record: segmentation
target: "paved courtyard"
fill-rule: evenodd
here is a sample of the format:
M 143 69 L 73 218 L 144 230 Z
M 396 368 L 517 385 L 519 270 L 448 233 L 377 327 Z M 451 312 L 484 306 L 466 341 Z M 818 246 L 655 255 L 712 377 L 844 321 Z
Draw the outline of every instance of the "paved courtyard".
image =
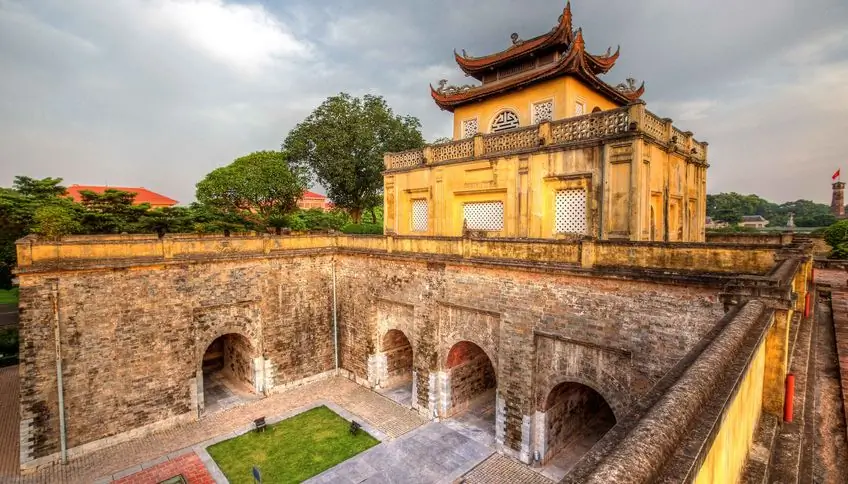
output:
M 198 444 L 229 438 L 260 416 L 285 416 L 321 401 L 329 402 L 374 429 L 382 440 L 381 444 L 313 478 L 312 482 L 422 483 L 451 482 L 465 475 L 466 482 L 507 483 L 549 483 L 553 482 L 521 464 L 493 453 L 492 447 L 469 436 L 468 432 L 452 428 L 458 422 L 428 423 L 415 412 L 385 397 L 343 378 L 332 377 L 212 414 L 202 419 L 71 459 L 67 465 L 53 465 L 22 477 L 18 471 L 18 430 L 17 367 L 0 368 L 0 481 L 4 484 L 122 482 L 153 483 L 157 476 L 185 468 L 189 484 L 213 482 L 198 469 L 196 459 L 205 454 Z M 223 483 L 217 469 L 209 469 L 212 479 Z M 356 482 L 347 476 L 360 476 Z

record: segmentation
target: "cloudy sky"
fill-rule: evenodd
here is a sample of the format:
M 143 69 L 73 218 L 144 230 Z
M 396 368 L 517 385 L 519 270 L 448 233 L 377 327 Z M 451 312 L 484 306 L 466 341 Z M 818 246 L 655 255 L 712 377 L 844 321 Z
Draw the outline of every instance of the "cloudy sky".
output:
M 428 84 L 443 78 L 466 83 L 451 57 L 454 47 L 478 56 L 507 48 L 512 31 L 527 39 L 553 28 L 565 0 L 240 0 L 0 0 L 0 185 L 9 186 L 14 175 L 63 177 L 66 183 L 143 186 L 190 203 L 195 184 L 207 172 L 253 150 L 277 149 L 288 131 L 326 97 L 341 92 L 382 94 L 397 112 L 420 117 L 427 140 L 450 135 L 450 113 L 440 112 L 429 97 Z M 622 58 L 605 79 L 614 85 L 630 75 L 646 82 L 648 108 L 710 143 L 709 191 L 756 193 L 779 202 L 801 198 L 829 202 L 830 175 L 841 166 L 848 180 L 848 3 L 844 0 L 618 0 L 574 0 L 575 26 L 582 26 L 590 52 L 621 44 Z

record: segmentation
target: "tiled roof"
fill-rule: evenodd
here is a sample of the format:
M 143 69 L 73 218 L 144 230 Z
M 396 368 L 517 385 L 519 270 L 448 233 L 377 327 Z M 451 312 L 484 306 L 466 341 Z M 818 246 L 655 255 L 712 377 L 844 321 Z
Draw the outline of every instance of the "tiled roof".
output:
M 767 221 L 760 215 L 754 215 L 752 216 L 743 216 L 742 219 L 743 222 L 754 222 Z
M 308 191 L 304 191 L 303 198 L 304 199 L 324 199 L 328 198 L 324 195 L 323 195 L 310 191 L 306 190 Z
M 80 202 L 82 199 L 81 191 L 91 191 L 100 194 L 104 193 L 108 189 L 121 191 L 135 193 L 134 204 L 148 203 L 153 206 L 171 206 L 176 205 L 178 201 L 154 192 L 142 187 L 99 186 L 75 185 L 67 186 L 67 195 L 72 197 L 76 202 Z

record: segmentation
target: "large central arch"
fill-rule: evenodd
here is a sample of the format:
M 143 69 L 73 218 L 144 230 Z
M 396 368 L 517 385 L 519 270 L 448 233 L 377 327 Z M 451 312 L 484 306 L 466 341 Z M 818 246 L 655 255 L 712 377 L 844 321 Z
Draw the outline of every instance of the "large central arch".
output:
M 452 346 L 448 352 L 445 362 L 445 376 L 443 392 L 443 416 L 452 418 L 449 425 L 470 437 L 487 445 L 493 445 L 495 440 L 497 379 L 496 372 L 488 354 L 478 345 L 469 341 L 460 341 Z
M 228 408 L 253 399 L 257 398 L 257 370 L 255 366 L 258 354 L 256 350 L 247 337 L 238 333 L 226 333 L 215 338 L 206 348 L 200 360 L 200 369 L 199 376 L 202 380 L 198 388 L 201 392 L 198 401 L 199 410 L 209 413 Z

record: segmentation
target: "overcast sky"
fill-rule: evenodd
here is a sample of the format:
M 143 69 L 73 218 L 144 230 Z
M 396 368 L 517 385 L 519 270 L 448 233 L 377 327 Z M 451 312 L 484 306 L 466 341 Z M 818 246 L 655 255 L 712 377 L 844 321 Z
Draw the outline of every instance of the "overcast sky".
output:
M 187 203 L 194 199 L 194 184 L 210 171 L 254 150 L 277 149 L 289 130 L 324 99 L 339 92 L 382 94 L 396 112 L 420 117 L 426 140 L 451 135 L 451 115 L 438 109 L 430 98 L 428 85 L 442 78 L 467 83 L 451 57 L 454 47 L 478 56 L 507 48 L 512 31 L 527 39 L 554 27 L 565 0 L 242 0 L 0 0 L 0 185 L 7 186 L 15 175 L 64 177 L 65 183 L 143 186 Z M 614 85 L 630 75 L 646 82 L 648 108 L 710 143 L 708 192 L 733 191 L 758 194 L 778 202 L 805 198 L 830 203 L 830 176 L 840 165 L 848 179 L 848 0 L 642 0 L 636 1 L 574 0 L 574 25 L 583 27 L 588 49 L 598 53 L 620 44 L 623 51 L 617 65 L 604 79 Z

